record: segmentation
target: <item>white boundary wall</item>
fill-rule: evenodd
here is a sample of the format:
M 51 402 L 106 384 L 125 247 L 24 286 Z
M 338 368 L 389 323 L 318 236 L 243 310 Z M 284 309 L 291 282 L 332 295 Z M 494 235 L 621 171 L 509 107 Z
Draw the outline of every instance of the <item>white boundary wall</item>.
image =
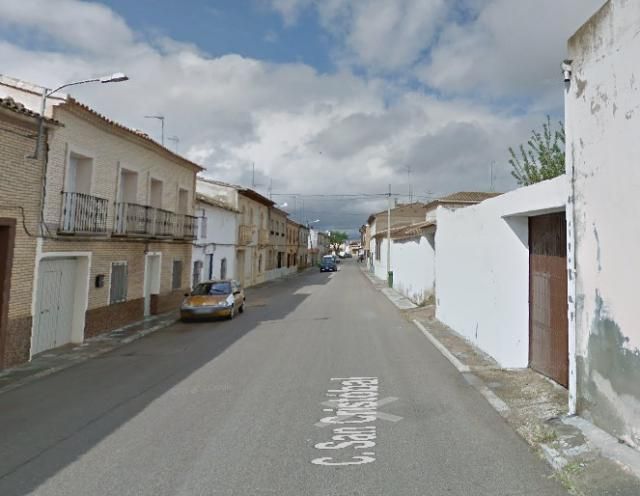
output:
M 435 253 L 433 245 L 426 237 L 430 236 L 432 240 L 434 235 L 423 235 L 418 238 L 414 238 L 406 240 L 395 240 L 392 245 L 392 269 L 394 273 L 394 288 L 415 303 L 420 304 L 433 295 L 435 271 Z
M 453 211 L 440 207 L 437 211 L 436 256 L 436 317 L 497 360 L 504 368 L 523 368 L 528 366 L 529 322 L 529 274 L 528 217 L 564 210 L 568 194 L 566 175 L 554 179 L 516 190 L 473 206 Z

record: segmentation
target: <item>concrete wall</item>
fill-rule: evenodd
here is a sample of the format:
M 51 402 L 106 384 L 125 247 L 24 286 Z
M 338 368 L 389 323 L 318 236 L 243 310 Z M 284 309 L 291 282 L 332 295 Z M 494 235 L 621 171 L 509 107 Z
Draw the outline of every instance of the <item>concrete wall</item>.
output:
M 574 179 L 575 190 L 576 302 L 575 311 L 578 412 L 620 438 L 640 448 L 640 327 L 638 323 L 638 279 L 640 260 L 636 255 L 640 240 L 640 226 L 638 222 L 640 181 L 638 127 L 640 123 L 640 40 L 637 34 L 640 23 L 640 3 L 626 0 L 614 0 L 609 2 L 569 40 L 569 56 L 573 61 L 573 75 L 566 97 L 567 144 L 568 168 Z
M 563 176 L 487 200 L 477 205 L 453 211 L 441 207 L 437 209 L 436 255 L 436 291 L 437 317 L 495 359 L 504 367 L 527 367 L 529 334 L 528 310 L 529 282 L 528 216 L 564 210 L 567 194 L 567 178 Z
M 394 273 L 394 289 L 404 295 L 417 304 L 423 303 L 433 295 L 435 279 L 435 247 L 433 234 L 426 234 L 420 237 L 406 240 L 394 240 L 392 246 L 392 269 Z

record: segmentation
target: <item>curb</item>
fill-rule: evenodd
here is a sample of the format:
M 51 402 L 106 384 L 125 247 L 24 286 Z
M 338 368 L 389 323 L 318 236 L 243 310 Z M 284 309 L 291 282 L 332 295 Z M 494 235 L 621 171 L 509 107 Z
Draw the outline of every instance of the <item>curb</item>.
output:
M 118 342 L 116 345 L 107 349 L 102 349 L 75 359 L 71 359 L 65 364 L 48 368 L 10 384 L 0 388 L 0 395 L 1 395 L 29 384 L 43 378 L 54 374 L 75 366 L 92 359 L 110 352 L 169 326 L 174 324 L 179 320 L 176 318 L 169 318 L 160 324 L 156 325 L 127 337 Z M 109 332 L 118 332 L 118 328 Z M 99 335 L 96 339 L 100 339 Z M 120 329 L 125 329 L 126 327 Z
M 470 367 L 461 363 L 449 350 L 428 331 L 426 329 L 419 321 L 414 319 L 413 322 L 423 334 L 440 352 L 444 357 L 448 359 L 459 372 L 463 374 L 470 373 L 471 371 Z

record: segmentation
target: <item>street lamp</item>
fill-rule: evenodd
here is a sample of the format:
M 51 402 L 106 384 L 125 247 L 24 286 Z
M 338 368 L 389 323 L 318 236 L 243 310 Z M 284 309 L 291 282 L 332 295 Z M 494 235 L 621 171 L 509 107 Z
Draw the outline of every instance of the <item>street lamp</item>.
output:
M 43 87 L 41 103 L 40 115 L 37 139 L 36 142 L 36 148 L 33 159 L 38 159 L 40 150 L 42 143 L 43 126 L 44 122 L 44 116 L 46 108 L 46 99 L 53 94 L 64 88 L 77 85 L 96 82 L 105 83 L 114 83 L 127 81 L 129 78 L 124 73 L 119 72 L 106 76 L 72 82 L 64 84 L 52 90 Z

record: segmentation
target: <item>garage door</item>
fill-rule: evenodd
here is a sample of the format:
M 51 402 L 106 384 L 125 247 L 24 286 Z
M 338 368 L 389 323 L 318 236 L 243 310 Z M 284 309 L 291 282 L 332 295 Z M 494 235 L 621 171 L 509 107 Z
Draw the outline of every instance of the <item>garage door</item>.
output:
M 530 367 L 549 377 L 563 386 L 568 386 L 568 340 L 566 230 L 565 213 L 553 214 L 529 218 L 530 278 Z
M 32 355 L 66 344 L 71 342 L 72 322 L 77 264 L 76 259 L 57 259 L 53 260 L 42 260 L 39 269 L 36 308 L 36 320 L 34 331 Z

